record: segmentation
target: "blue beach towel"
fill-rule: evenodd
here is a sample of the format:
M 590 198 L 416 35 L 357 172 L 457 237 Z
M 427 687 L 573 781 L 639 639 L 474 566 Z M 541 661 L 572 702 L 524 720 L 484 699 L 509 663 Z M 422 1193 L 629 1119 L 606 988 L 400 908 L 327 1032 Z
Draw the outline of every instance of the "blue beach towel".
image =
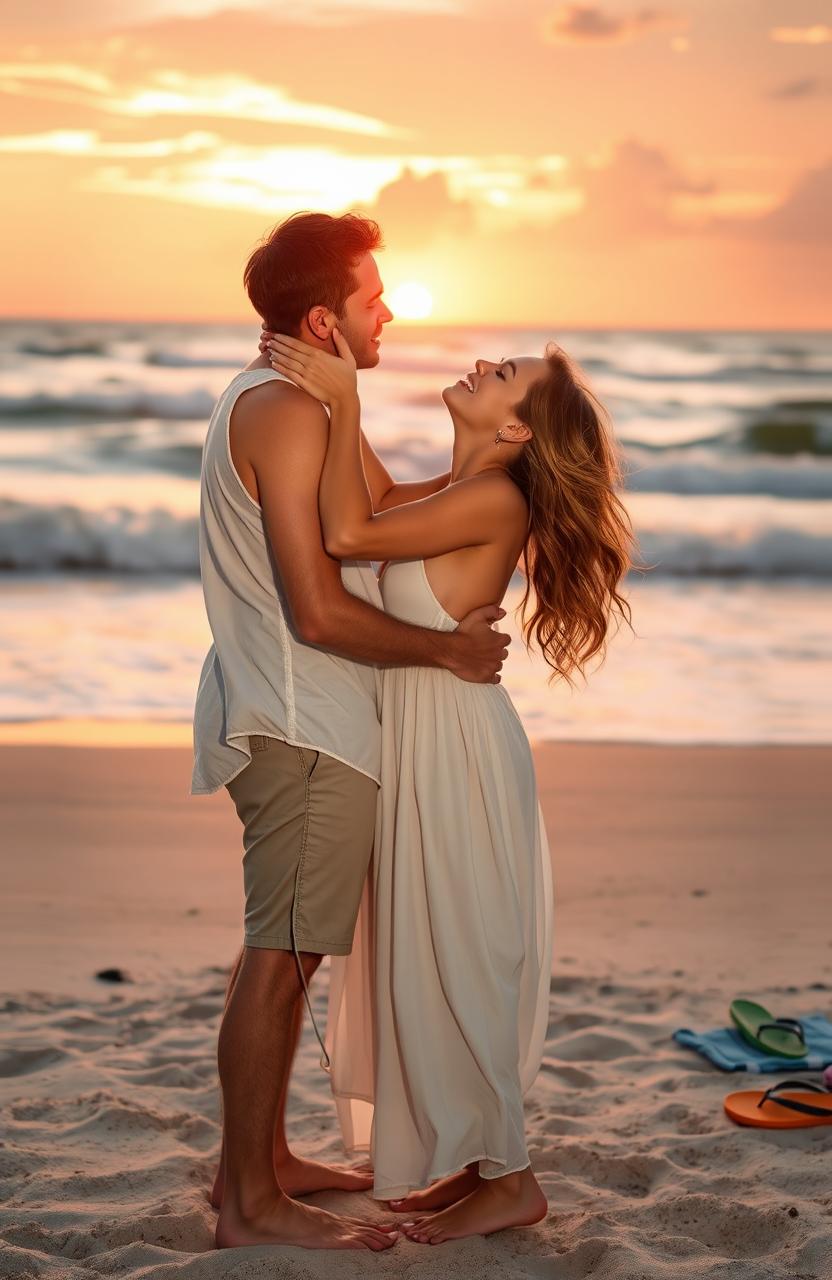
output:
M 734 1028 L 720 1028 L 700 1033 L 684 1028 L 676 1030 L 672 1038 L 684 1046 L 698 1051 L 720 1068 L 727 1071 L 792 1072 L 802 1070 L 821 1070 L 832 1061 L 832 1023 L 822 1014 L 801 1016 L 808 1052 L 803 1058 L 782 1058 L 754 1049 Z

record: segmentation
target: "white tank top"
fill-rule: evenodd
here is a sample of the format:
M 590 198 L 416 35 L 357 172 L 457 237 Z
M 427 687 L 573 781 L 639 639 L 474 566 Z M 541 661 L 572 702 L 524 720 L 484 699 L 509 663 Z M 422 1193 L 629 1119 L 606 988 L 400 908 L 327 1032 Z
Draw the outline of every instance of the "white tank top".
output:
M 230 415 L 239 394 L 270 379 L 290 380 L 268 368 L 245 370 L 234 377 L 217 403 L 207 431 L 202 460 L 200 518 L 200 561 L 203 592 L 213 640 L 202 669 L 194 714 L 194 764 L 191 794 L 213 794 L 250 763 L 249 734 L 269 736 L 324 752 L 380 782 L 379 670 L 372 664 L 354 662 L 304 642 L 294 631 L 291 614 L 268 547 L 262 510 L 247 491 L 232 462 L 229 438 Z M 381 610 L 383 606 L 376 576 L 369 564 L 345 560 L 341 570 L 344 588 Z

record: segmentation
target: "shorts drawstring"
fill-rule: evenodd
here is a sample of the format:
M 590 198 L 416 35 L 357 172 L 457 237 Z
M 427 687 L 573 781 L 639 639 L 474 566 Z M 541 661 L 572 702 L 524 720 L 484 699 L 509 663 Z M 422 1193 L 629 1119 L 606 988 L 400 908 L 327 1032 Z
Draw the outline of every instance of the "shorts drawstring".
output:
M 315 1034 L 321 1048 L 322 1054 L 319 1060 L 321 1068 L 327 1073 L 331 1073 L 331 1062 L 313 1012 L 310 996 L 296 941 L 296 922 L 298 887 L 303 867 L 307 844 L 311 797 L 311 776 L 307 767 L 302 748 L 297 748 L 305 781 L 305 808 L 301 847 L 294 884 L 291 914 L 291 936 L 292 946 L 306 1001 Z

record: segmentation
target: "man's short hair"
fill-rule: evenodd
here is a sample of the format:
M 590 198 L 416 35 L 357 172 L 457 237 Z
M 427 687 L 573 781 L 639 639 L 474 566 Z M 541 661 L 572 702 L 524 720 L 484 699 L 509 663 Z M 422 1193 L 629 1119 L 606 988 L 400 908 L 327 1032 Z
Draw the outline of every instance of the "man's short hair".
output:
M 251 254 L 245 268 L 244 282 L 250 301 L 268 328 L 298 337 L 303 319 L 314 305 L 324 305 L 341 318 L 347 298 L 359 287 L 353 271 L 360 258 L 382 246 L 381 232 L 377 223 L 369 218 L 349 213 L 336 217 L 323 213 L 302 212 L 291 216 L 272 230 L 265 241 Z

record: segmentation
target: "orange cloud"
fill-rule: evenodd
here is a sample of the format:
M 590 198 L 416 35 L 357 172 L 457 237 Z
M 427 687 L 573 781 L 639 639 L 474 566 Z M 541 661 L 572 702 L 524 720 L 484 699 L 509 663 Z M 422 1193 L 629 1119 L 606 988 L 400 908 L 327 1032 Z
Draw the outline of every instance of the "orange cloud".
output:
M 329 148 L 240 146 L 219 143 L 206 152 L 175 163 L 135 172 L 122 165 L 103 168 L 83 182 L 84 189 L 101 193 L 148 197 L 158 200 L 262 213 L 266 216 L 310 207 L 335 213 L 370 198 L 399 171 L 400 163 L 396 158 L 346 155 Z
M 777 207 L 762 217 L 733 225 L 734 232 L 740 231 L 773 240 L 782 240 L 808 244 L 826 243 L 832 245 L 832 220 L 829 212 L 832 207 L 832 159 L 825 164 L 810 170 L 801 176 L 786 199 Z
M 663 151 L 632 139 L 617 144 L 605 164 L 576 165 L 575 177 L 583 192 L 582 207 L 573 215 L 564 218 L 552 228 L 559 234 L 584 243 L 601 243 L 664 236 L 686 231 L 688 226 L 677 216 L 674 206 L 679 197 L 710 197 L 714 191 L 713 183 L 689 179 Z
M 829 94 L 832 90 L 832 79 L 813 76 L 808 76 L 799 79 L 787 82 L 770 90 L 767 96 L 774 99 L 793 100 L 802 99 Z
M 159 0 L 119 0 L 116 14 L 112 0 L 75 0 L 71 5 L 65 0 L 40 0 L 35 15 L 30 0 L 4 0 L 3 11 L 5 23 L 23 27 L 36 22 L 42 28 L 61 31 L 72 30 L 111 29 L 116 21 L 121 25 L 145 25 L 171 19 L 206 20 L 221 14 L 255 15 L 259 21 L 266 17 L 295 25 L 339 25 L 373 17 L 385 17 L 389 12 L 446 15 L 464 11 L 465 0 Z
M 23 63 L 0 65 L 0 92 L 33 98 L 44 97 L 76 102 L 112 114 L 145 118 L 171 116 L 256 121 L 269 124 L 287 124 L 374 137 L 400 137 L 404 132 L 376 118 L 315 102 L 301 102 L 277 85 L 259 83 L 241 74 L 197 76 L 170 69 L 159 69 L 147 75 L 145 82 L 119 94 L 105 75 L 72 65 Z
M 0 64 L 0 88 L 7 92 L 14 92 L 24 96 L 39 97 L 45 85 L 65 85 L 95 93 L 109 93 L 113 87 L 109 78 L 92 69 L 74 64 L 58 63 L 18 62 Z
M 93 171 L 88 166 L 79 170 L 79 185 L 87 191 L 270 214 L 306 206 L 338 213 L 351 206 L 380 204 L 408 243 L 426 242 L 440 233 L 490 229 L 504 224 L 547 224 L 553 216 L 576 208 L 576 193 L 564 189 L 565 157 L 553 154 L 530 157 L 522 155 L 474 156 L 379 154 L 340 151 L 337 147 L 237 143 L 206 129 L 168 137 L 131 138 L 118 131 L 106 138 L 98 130 L 77 128 L 0 137 L 0 152 L 50 155 L 77 159 L 126 161 Z M 167 163 L 157 165 L 144 163 L 158 159 Z
M 406 167 L 401 176 L 381 190 L 375 204 L 367 211 L 382 224 L 386 239 L 404 249 L 424 246 L 442 234 L 465 235 L 474 229 L 475 221 L 471 201 L 454 199 L 449 193 L 447 181 L 444 174 L 436 172 L 420 177 Z
M 61 156 L 137 158 L 158 158 L 201 151 L 215 147 L 219 141 L 215 134 L 194 132 L 175 138 L 141 141 L 102 141 L 98 133 L 92 130 L 55 130 L 39 134 L 0 136 L 0 152 L 24 154 L 43 154 Z
M 643 8 L 628 13 L 612 14 L 595 5 L 568 3 L 560 7 L 544 24 L 544 37 L 549 44 L 598 43 L 622 43 L 634 40 L 654 29 L 679 24 L 680 18 L 668 10 L 653 8 Z
M 808 27 L 779 27 L 771 29 L 769 33 L 771 41 L 782 43 L 790 43 L 816 45 L 832 42 L 832 26 L 821 24 L 816 24 Z
M 786 198 L 766 209 L 764 199 L 754 192 L 721 192 L 712 181 L 689 178 L 665 152 L 632 139 L 618 144 L 604 165 L 575 164 L 573 172 L 582 192 L 582 203 L 575 213 L 552 221 L 548 227 L 559 243 L 589 248 L 631 244 L 636 241 L 657 243 L 670 238 L 693 237 L 724 238 L 726 242 L 767 240 L 807 245 L 832 244 L 832 160 L 801 174 Z

